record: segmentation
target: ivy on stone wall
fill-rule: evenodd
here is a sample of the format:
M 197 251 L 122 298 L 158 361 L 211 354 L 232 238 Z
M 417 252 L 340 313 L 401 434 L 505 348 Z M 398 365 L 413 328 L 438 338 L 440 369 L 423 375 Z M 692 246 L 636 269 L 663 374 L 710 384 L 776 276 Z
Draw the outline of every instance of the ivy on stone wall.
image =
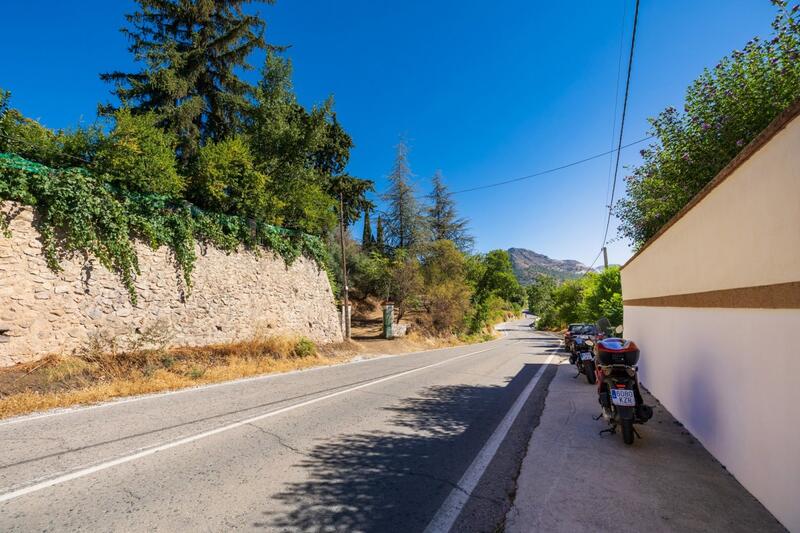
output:
M 232 252 L 243 246 L 256 252 L 263 248 L 280 255 L 288 266 L 302 254 L 323 265 L 326 252 L 322 239 L 302 233 L 248 220 L 242 217 L 202 211 L 184 200 L 163 195 L 130 193 L 113 187 L 81 168 L 53 169 L 12 154 L 0 154 L 0 200 L 14 201 L 37 207 L 44 253 L 51 269 L 60 271 L 59 257 L 72 254 L 93 255 L 103 266 L 117 274 L 129 293 L 132 303 L 136 303 L 137 296 L 134 283 L 139 270 L 134 240 L 140 240 L 155 249 L 161 246 L 170 247 L 187 287 L 191 289 L 191 276 L 196 259 L 195 244 L 210 245 L 227 252 Z M 7 221 L 0 219 L 1 230 L 8 231 Z

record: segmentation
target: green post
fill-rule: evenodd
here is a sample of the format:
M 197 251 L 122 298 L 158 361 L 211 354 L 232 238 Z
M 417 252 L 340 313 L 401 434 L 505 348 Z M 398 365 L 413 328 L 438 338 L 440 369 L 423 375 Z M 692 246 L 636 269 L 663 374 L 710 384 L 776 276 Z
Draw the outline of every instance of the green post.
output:
M 393 303 L 386 303 L 383 307 L 383 331 L 385 339 L 393 339 Z

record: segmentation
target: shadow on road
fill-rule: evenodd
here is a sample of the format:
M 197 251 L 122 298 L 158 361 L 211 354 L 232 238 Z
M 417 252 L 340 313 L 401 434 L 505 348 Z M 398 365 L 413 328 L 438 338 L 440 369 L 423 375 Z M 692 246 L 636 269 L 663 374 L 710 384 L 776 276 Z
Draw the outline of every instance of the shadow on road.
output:
M 419 396 L 403 400 L 388 409 L 394 414 L 386 430 L 339 435 L 320 443 L 295 467 L 302 468 L 307 480 L 289 485 L 283 492 L 272 496 L 292 509 L 288 514 L 274 515 L 266 513 L 265 521 L 253 526 L 288 531 L 420 531 L 425 527 L 524 387 L 528 384 L 541 365 L 528 364 L 504 386 L 437 386 L 428 388 Z M 494 502 L 501 517 L 505 497 Z M 522 416 L 516 421 L 521 425 L 528 423 Z

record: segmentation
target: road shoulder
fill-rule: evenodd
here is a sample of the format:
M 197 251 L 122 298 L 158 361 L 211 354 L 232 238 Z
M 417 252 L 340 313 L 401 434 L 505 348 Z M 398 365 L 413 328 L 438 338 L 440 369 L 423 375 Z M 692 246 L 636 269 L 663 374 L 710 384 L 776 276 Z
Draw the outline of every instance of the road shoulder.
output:
M 583 376 L 573 379 L 575 369 L 563 361 L 551 383 L 539 425 L 534 431 L 520 472 L 514 504 L 506 516 L 506 532 L 549 531 L 577 532 L 586 531 L 785 531 L 775 518 L 749 493 L 652 396 L 646 395 L 646 402 L 654 406 L 655 416 L 645 426 L 636 426 L 642 437 L 629 447 L 624 445 L 620 435 L 598 435 L 605 422 L 592 420 L 599 411 L 595 387 L 588 384 Z

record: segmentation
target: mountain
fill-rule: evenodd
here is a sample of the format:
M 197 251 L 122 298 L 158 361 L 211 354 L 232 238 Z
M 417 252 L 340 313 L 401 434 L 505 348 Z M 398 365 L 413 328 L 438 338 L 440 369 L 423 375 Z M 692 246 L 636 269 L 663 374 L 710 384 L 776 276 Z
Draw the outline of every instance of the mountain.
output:
M 545 255 L 524 248 L 509 248 L 508 252 L 510 256 L 514 272 L 521 284 L 528 285 L 534 280 L 537 274 L 546 274 L 561 280 L 577 278 L 590 268 L 576 260 L 562 260 L 552 259 Z

